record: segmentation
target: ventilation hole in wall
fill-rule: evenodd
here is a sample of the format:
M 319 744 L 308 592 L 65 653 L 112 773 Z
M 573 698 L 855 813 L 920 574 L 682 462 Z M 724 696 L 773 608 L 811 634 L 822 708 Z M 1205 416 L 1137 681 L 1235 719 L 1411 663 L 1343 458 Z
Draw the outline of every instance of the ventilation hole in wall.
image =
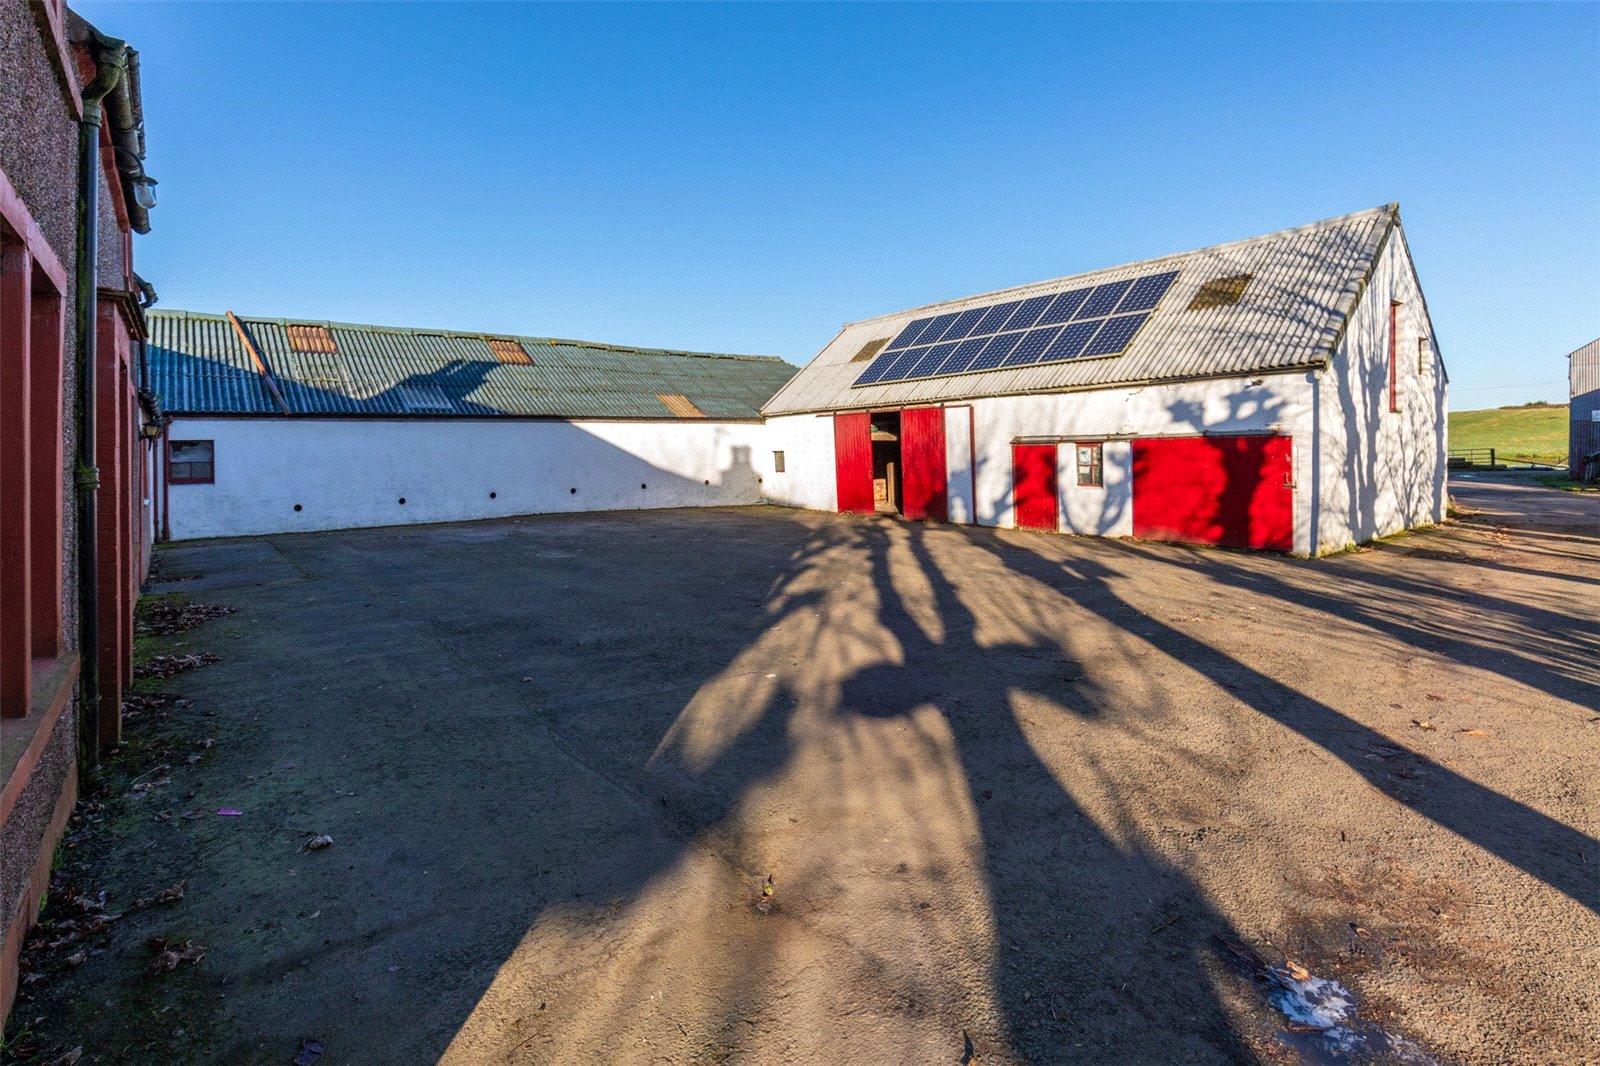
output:
M 574 495 L 577 491 L 575 487 L 569 489 L 569 493 Z
M 647 489 L 647 484 L 642 482 L 640 486 L 641 490 Z
M 708 479 L 703 482 L 704 485 L 709 486 L 710 483 Z
M 402 497 L 398 501 L 399 505 L 404 505 L 406 502 L 406 498 Z
M 764 479 L 763 478 L 758 476 L 758 484 L 764 483 Z
M 301 512 L 303 508 L 302 509 L 302 505 L 297 503 L 293 507 L 294 512 Z
M 497 494 L 494 490 L 489 493 L 489 499 L 493 499 L 497 498 Z

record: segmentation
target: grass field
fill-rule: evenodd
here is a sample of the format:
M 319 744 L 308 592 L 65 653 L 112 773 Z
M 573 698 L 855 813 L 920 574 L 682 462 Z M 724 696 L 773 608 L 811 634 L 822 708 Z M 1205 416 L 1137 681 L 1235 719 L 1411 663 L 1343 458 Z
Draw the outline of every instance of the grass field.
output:
M 1499 408 L 1471 411 L 1452 411 L 1449 415 L 1449 446 L 1452 450 L 1472 448 L 1496 448 L 1497 458 L 1555 464 L 1565 459 L 1568 441 L 1568 408 L 1561 406 Z

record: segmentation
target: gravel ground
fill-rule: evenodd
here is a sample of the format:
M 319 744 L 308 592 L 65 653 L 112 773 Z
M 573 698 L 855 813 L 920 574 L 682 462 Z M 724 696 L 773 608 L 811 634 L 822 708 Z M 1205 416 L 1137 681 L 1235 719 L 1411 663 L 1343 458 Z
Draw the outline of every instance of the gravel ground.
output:
M 144 685 L 183 697 L 144 708 L 74 824 L 51 914 L 72 920 L 70 898 L 105 891 L 108 915 L 181 881 L 185 894 L 126 913 L 77 945 L 30 951 L 34 974 L 10 1020 L 11 1056 L 38 1063 L 80 1045 L 86 1062 L 287 1062 L 298 1053 L 329 1063 L 498 1062 L 1157 1062 L 1316 1061 L 1567 1062 L 1600 1060 L 1600 616 L 1600 501 L 1503 478 L 1454 484 L 1463 516 L 1442 527 L 1322 561 L 754 508 L 556 517 L 173 545 L 160 553 L 165 596 L 236 609 L 149 649 L 221 659 Z M 1321 979 L 1348 989 L 1357 1016 L 1332 1034 L 1290 1024 L 1341 1013 Z M 170 972 L 154 973 L 156 935 L 179 957 Z

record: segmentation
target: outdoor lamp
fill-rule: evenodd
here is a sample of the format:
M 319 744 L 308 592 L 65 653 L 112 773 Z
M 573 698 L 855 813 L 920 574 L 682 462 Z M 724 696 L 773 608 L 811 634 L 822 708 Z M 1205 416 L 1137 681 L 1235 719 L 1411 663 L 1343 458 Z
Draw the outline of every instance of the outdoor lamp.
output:
M 164 426 L 160 420 L 151 420 L 143 423 L 141 427 L 141 436 L 146 439 L 156 439 L 160 437 Z
M 157 183 L 155 179 L 141 175 L 135 182 L 134 192 L 136 201 L 141 208 L 148 210 L 156 206 L 157 198 L 154 187 Z

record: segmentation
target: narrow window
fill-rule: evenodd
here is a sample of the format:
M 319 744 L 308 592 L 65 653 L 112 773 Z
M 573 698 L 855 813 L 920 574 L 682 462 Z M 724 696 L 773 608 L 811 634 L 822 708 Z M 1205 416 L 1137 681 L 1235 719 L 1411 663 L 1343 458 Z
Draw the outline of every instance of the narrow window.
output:
M 1419 376 L 1425 375 L 1430 370 L 1430 350 L 1429 337 L 1418 337 L 1417 371 Z
M 774 470 L 777 474 L 785 472 L 785 455 L 784 451 L 779 450 L 773 452 L 774 462 Z
M 169 461 L 169 481 L 175 484 L 209 484 L 214 482 L 213 440 L 194 440 L 184 441 L 174 440 L 170 442 Z
M 1076 457 L 1077 485 L 1082 486 L 1103 486 L 1103 460 L 1102 443 L 1080 443 L 1076 445 Z
M 1389 393 L 1390 399 L 1389 408 L 1391 412 L 1399 412 L 1398 383 L 1397 337 L 1398 314 L 1401 303 L 1397 301 L 1391 301 L 1391 308 L 1389 328 Z

